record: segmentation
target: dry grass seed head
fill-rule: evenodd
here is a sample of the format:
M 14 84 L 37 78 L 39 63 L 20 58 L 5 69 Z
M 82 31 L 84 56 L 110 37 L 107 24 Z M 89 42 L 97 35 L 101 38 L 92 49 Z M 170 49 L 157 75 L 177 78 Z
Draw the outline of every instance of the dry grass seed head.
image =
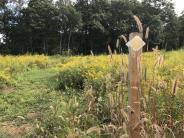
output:
M 157 125 L 158 124 L 153 124 L 153 127 L 155 131 L 155 138 L 163 138 L 164 134 L 164 132 L 163 128 Z
M 94 127 L 92 127 L 88 129 L 86 133 L 89 134 L 94 132 L 99 135 L 101 134 L 101 128 L 100 128 L 96 126 Z
M 172 95 L 175 96 L 177 92 L 179 83 L 179 76 L 176 76 L 175 80 L 173 82 L 172 91 Z
M 157 58 L 155 62 L 154 67 L 160 66 L 159 67 L 163 66 L 164 62 L 164 57 L 165 56 L 161 55 L 158 57 Z
M 147 40 L 149 36 L 150 28 L 148 27 L 146 28 L 145 39 Z
M 139 18 L 135 15 L 133 17 L 136 22 L 138 28 L 140 33 L 143 33 L 143 29 L 142 24 Z
M 114 98 L 112 94 L 110 92 L 108 95 L 109 105 L 111 109 L 114 108 L 115 104 Z
M 119 38 L 120 40 L 124 40 L 125 44 L 126 43 L 128 42 L 126 36 L 124 35 L 120 35 Z
M 94 57 L 94 54 L 92 50 L 90 52 L 92 57 L 93 55 Z
M 118 48 L 120 43 L 120 41 L 121 40 L 117 39 L 116 44 L 116 48 Z
M 112 55 L 112 51 L 110 45 L 108 45 L 108 51 L 110 55 Z

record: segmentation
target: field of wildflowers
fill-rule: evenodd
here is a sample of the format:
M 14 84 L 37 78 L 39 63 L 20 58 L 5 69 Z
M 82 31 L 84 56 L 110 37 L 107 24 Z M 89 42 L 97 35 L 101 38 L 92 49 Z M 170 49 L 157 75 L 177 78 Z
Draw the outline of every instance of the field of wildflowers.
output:
M 12 79 L 15 74 L 23 72 L 30 70 L 34 68 L 40 68 L 38 69 L 45 68 L 46 68 L 48 64 L 48 57 L 40 55 L 30 56 L 32 55 L 27 55 L 23 56 L 0 56 L 0 87 L 7 87 L 5 86 L 10 85 L 14 82 L 13 81 Z
M 64 137 L 68 138 L 81 137 L 94 137 L 105 138 L 110 137 L 124 138 L 128 137 L 128 123 L 129 121 L 127 113 L 130 108 L 127 103 L 128 91 L 128 58 L 126 54 L 120 55 L 115 55 L 109 56 L 105 55 L 93 56 L 82 56 L 66 57 L 56 56 L 50 57 L 41 55 L 9 56 L 0 56 L 0 121 L 0 137 L 51 137 L 60 138 Z M 141 71 L 141 114 L 142 118 L 141 123 L 142 124 L 141 133 L 142 137 L 173 138 L 182 138 L 184 134 L 184 69 L 184 51 L 180 51 L 166 52 L 162 51 L 158 53 L 151 52 L 142 54 Z

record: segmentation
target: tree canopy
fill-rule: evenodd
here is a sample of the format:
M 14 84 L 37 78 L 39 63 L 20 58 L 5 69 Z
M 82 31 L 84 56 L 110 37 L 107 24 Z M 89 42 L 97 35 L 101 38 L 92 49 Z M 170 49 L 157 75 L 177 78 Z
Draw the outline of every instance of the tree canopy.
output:
M 0 43 L 0 50 L 1 54 L 9 54 L 42 53 L 51 55 L 52 54 L 64 54 L 68 53 L 79 54 L 88 54 L 92 51 L 97 54 L 106 52 L 108 44 L 111 46 L 112 50 L 116 49 L 116 40 L 121 35 L 127 36 L 131 32 L 136 32 L 138 29 L 132 15 L 135 15 L 139 17 L 143 25 L 144 31 L 149 27 L 149 38 L 145 40 L 149 45 L 149 50 L 156 46 L 162 49 L 170 50 L 174 49 L 178 49 L 184 46 L 184 13 L 179 17 L 176 15 L 172 1 L 164 0 L 144 0 L 140 2 L 136 0 L 78 0 L 74 3 L 69 0 L 60 0 L 56 1 L 50 0 L 5 0 L 0 2 L 0 34 L 4 34 L 4 43 Z M 121 42 L 120 44 L 126 52 L 125 43 Z

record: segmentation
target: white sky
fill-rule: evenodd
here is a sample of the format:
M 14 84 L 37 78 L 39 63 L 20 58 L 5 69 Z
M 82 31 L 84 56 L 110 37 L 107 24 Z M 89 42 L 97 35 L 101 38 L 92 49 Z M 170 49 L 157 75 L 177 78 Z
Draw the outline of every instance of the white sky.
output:
M 3 36 L 4 35 L 0 34 L 0 43 L 3 43 L 3 39 L 2 41 Z
M 176 13 L 180 15 L 183 10 L 184 12 L 184 0 L 173 0 L 174 4 L 175 2 L 175 7 Z

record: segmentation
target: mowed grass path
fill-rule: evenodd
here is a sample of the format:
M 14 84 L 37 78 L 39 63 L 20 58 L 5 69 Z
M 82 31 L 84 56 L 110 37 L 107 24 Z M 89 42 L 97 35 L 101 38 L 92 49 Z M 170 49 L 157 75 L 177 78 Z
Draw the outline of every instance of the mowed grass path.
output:
M 27 133 L 32 130 L 33 125 L 36 119 L 42 116 L 42 114 L 48 110 L 51 105 L 61 97 L 61 93 L 55 91 L 53 87 L 55 85 L 51 84 L 55 81 L 56 71 L 49 69 L 42 69 L 40 70 L 37 69 L 19 74 L 15 77 L 16 79 L 16 87 L 8 88 L 1 90 L 0 95 L 0 128 L 1 132 L 0 133 L 0 137 L 8 137 L 3 135 L 7 134 L 6 133 L 11 137 L 19 137 Z M 24 128 L 25 124 L 28 129 Z M 19 131 L 17 132 L 12 132 L 14 131 Z

